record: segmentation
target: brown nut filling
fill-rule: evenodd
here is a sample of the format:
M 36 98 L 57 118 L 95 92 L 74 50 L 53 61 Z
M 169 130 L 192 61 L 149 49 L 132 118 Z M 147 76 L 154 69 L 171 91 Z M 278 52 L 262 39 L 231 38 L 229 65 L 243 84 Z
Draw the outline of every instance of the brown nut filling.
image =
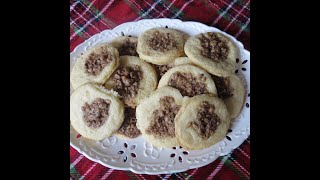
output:
M 206 81 L 206 77 L 202 74 L 201 73 L 198 77 L 194 77 L 191 73 L 186 73 L 176 72 L 171 76 L 169 80 L 168 85 L 175 88 L 179 90 L 182 95 L 185 96 L 194 97 L 192 96 L 208 93 L 208 90 L 206 89 L 206 85 L 204 82 Z
M 174 119 L 180 108 L 180 106 L 175 104 L 175 101 L 173 97 L 169 96 L 165 96 L 160 98 L 160 106 L 158 110 L 153 111 L 152 118 L 150 125 L 146 131 L 147 133 L 155 135 L 157 138 L 170 137 L 174 137 L 175 135 L 175 128 Z
M 85 62 L 85 72 L 90 75 L 95 76 L 100 74 L 103 68 L 109 64 L 112 60 L 112 58 L 110 52 L 107 50 L 103 49 L 103 47 L 100 48 L 104 50 L 99 54 L 94 53 L 94 52 L 89 55 Z
M 163 52 L 177 48 L 177 43 L 174 39 L 173 35 L 169 33 L 164 33 L 157 31 L 155 31 L 152 37 L 148 41 L 148 45 L 154 50 Z
M 203 139 L 207 139 L 214 133 L 218 126 L 221 122 L 220 118 L 214 113 L 215 107 L 207 102 L 208 101 L 203 101 L 197 109 L 198 110 L 197 115 L 197 120 L 189 124 L 190 127 L 194 128 Z
M 137 95 L 139 88 L 140 81 L 142 78 L 142 72 L 139 66 L 137 65 L 131 65 L 129 66 L 125 66 L 117 70 L 112 80 L 113 80 L 114 84 L 113 89 L 114 90 L 119 93 L 121 99 L 130 98 L 134 97 Z
M 131 42 L 129 38 L 127 38 L 124 44 L 122 44 L 118 49 L 120 57 L 121 56 L 127 55 L 134 56 L 138 56 L 137 51 L 136 53 L 137 43 L 135 42 Z
M 94 128 L 98 128 L 102 126 L 105 122 L 109 115 L 108 113 L 111 101 L 106 99 L 98 98 L 97 98 L 90 104 L 89 104 L 86 102 L 81 108 L 81 109 L 83 113 L 83 119 L 85 123 L 88 127 Z
M 173 67 L 173 64 L 168 64 L 166 65 L 154 65 L 156 71 L 158 76 L 158 79 L 160 79 L 167 71 Z
M 218 97 L 222 99 L 226 99 L 233 96 L 233 90 L 230 85 L 230 79 L 231 78 L 227 77 L 226 78 L 213 75 L 210 76 L 213 78 L 213 79 L 215 83 L 218 93 Z
M 211 59 L 216 62 L 221 62 L 225 60 L 227 58 L 229 49 L 226 42 L 219 37 L 218 36 L 216 33 L 208 32 L 210 33 L 202 34 L 201 33 L 201 37 L 199 39 L 202 47 L 201 52 L 202 55 L 206 57 Z
M 120 128 L 119 127 L 118 133 L 126 136 L 130 138 L 134 138 L 138 137 L 141 133 L 139 129 L 137 128 L 136 123 L 137 122 L 136 115 L 136 110 L 128 107 L 126 107 L 125 110 L 125 118 L 123 123 Z

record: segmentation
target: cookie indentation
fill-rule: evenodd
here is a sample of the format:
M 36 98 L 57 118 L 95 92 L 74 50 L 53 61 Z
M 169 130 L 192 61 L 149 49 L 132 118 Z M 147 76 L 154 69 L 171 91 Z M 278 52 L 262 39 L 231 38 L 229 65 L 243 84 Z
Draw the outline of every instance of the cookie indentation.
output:
M 154 50 L 164 52 L 169 50 L 176 49 L 177 47 L 177 43 L 174 39 L 173 35 L 169 33 L 164 33 L 157 31 L 156 30 L 153 34 L 153 35 L 148 41 L 148 45 Z
M 172 75 L 169 80 L 168 85 L 175 88 L 179 90 L 182 95 L 185 96 L 193 97 L 193 96 L 207 93 L 208 91 L 205 84 L 206 78 L 203 74 L 201 74 L 197 77 L 194 76 L 190 73 L 185 73 L 177 72 L 173 74 Z
M 174 119 L 180 108 L 180 106 L 176 104 L 174 98 L 170 96 L 165 96 L 161 98 L 160 99 L 160 107 L 152 113 L 152 119 L 150 125 L 146 131 L 147 133 L 152 134 L 159 138 L 166 137 L 175 137 L 175 128 Z
M 225 60 L 227 58 L 229 49 L 228 48 L 227 43 L 222 39 L 215 33 L 210 32 L 205 34 L 204 35 L 203 33 L 199 39 L 201 44 L 202 49 L 201 50 L 201 54 L 206 57 L 216 62 L 221 62 Z
M 137 65 L 133 65 L 129 66 L 126 66 L 121 68 L 117 70 L 112 80 L 113 80 L 115 84 L 112 89 L 119 93 L 121 99 L 132 98 L 136 96 L 138 92 L 139 88 L 140 81 L 142 78 L 142 72 L 139 66 Z
M 105 66 L 106 67 L 112 60 L 112 58 L 110 52 L 106 50 L 102 47 L 101 48 L 103 51 L 100 53 L 99 54 L 95 53 L 94 52 L 89 55 L 85 62 L 85 72 L 90 75 L 95 76 L 99 75 Z
M 86 102 L 84 106 L 81 107 L 81 109 L 83 113 L 83 119 L 85 123 L 88 127 L 94 128 L 98 128 L 102 126 L 105 122 L 109 115 L 109 108 L 111 101 L 106 99 L 98 98 L 97 98 L 90 104 L 89 104 Z
M 214 133 L 218 126 L 221 122 L 220 118 L 214 113 L 215 109 L 215 107 L 207 102 L 208 101 L 203 101 L 197 109 L 197 120 L 193 122 L 191 122 L 189 126 L 195 129 L 198 133 L 203 139 L 207 139 Z

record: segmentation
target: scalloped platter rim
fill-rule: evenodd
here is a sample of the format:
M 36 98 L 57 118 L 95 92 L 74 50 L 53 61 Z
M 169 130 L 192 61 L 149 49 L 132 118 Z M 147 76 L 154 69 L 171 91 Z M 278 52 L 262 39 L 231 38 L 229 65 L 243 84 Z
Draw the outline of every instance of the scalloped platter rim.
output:
M 250 134 L 250 110 L 249 106 L 250 102 L 250 52 L 244 49 L 243 44 L 230 35 L 216 28 L 208 26 L 198 22 L 186 21 L 184 22 L 177 19 L 171 19 L 164 18 L 160 19 L 146 19 L 134 22 L 128 22 L 120 25 L 111 30 L 105 30 L 91 37 L 76 47 L 70 55 L 70 71 L 80 54 L 84 52 L 98 43 L 109 42 L 115 38 L 124 35 L 128 35 L 137 36 L 148 29 L 156 27 L 167 27 L 179 30 L 189 35 L 194 35 L 206 32 L 219 32 L 224 34 L 230 38 L 237 46 L 239 51 L 239 55 L 237 61 L 237 68 L 236 73 L 244 83 L 246 90 L 246 97 L 241 114 L 232 122 L 226 137 L 218 143 L 208 148 L 200 150 L 188 151 L 179 146 L 171 148 L 158 148 L 147 142 L 141 136 L 132 140 L 126 140 L 113 136 L 100 141 L 94 141 L 82 137 L 70 126 L 70 145 L 86 157 L 91 160 L 107 167 L 119 170 L 129 170 L 135 173 L 142 174 L 164 174 L 182 172 L 191 169 L 202 167 L 214 161 L 219 157 L 230 153 L 247 139 Z M 70 93 L 72 92 L 72 88 L 70 84 Z

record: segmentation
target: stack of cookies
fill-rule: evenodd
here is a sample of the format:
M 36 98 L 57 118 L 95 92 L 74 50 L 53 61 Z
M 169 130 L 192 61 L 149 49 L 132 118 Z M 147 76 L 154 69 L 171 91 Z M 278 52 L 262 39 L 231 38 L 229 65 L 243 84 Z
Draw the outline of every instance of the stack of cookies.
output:
M 238 77 L 234 74 L 238 50 L 232 41 L 221 33 L 213 32 L 203 33 L 186 39 L 180 31 L 167 28 L 154 28 L 143 32 L 139 37 L 123 36 L 115 39 L 111 42 L 97 45 L 83 53 L 78 59 L 71 72 L 71 85 L 75 89 L 71 96 L 70 118 L 73 128 L 84 137 L 95 140 L 101 140 L 112 135 L 122 138 L 132 139 L 141 135 L 149 142 L 158 147 L 172 147 L 180 145 L 186 149 L 200 149 L 209 147 L 220 141 L 225 137 L 231 121 L 239 115 L 244 102 L 245 92 L 243 84 Z

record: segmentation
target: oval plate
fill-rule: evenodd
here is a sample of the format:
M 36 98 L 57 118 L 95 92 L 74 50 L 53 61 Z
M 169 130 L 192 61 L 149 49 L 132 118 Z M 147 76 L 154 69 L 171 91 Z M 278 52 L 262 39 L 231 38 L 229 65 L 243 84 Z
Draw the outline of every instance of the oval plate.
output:
M 98 43 L 109 42 L 115 38 L 124 35 L 138 36 L 146 30 L 151 28 L 160 27 L 167 27 L 182 31 L 191 36 L 201 33 L 208 32 L 220 32 L 226 35 L 237 45 L 239 52 L 237 63 L 237 68 L 236 73 L 241 79 L 245 85 L 246 91 L 246 97 L 243 108 L 241 113 L 232 123 L 229 131 L 224 139 L 218 143 L 206 149 L 189 151 L 185 150 L 181 147 L 167 148 L 159 148 L 155 147 L 151 144 L 146 142 L 142 136 L 132 140 L 125 140 L 112 136 L 100 141 L 95 141 L 80 137 L 70 124 L 70 145 L 89 159 L 99 163 L 110 168 L 121 170 L 129 170 L 136 173 L 143 174 L 163 174 L 180 172 L 204 166 L 214 161 L 219 157 L 227 154 L 242 144 L 245 139 L 250 135 L 250 113 L 249 104 L 250 98 L 248 95 L 250 92 L 250 52 L 244 49 L 243 44 L 230 35 L 223 32 L 216 28 L 212 27 L 196 22 L 183 22 L 180 20 L 163 18 L 165 19 L 147 19 L 134 22 L 130 22 L 119 25 L 112 30 L 106 30 L 93 36 L 75 48 L 70 55 L 70 71 L 79 55 Z M 70 94 L 72 91 L 71 84 L 70 86 Z

